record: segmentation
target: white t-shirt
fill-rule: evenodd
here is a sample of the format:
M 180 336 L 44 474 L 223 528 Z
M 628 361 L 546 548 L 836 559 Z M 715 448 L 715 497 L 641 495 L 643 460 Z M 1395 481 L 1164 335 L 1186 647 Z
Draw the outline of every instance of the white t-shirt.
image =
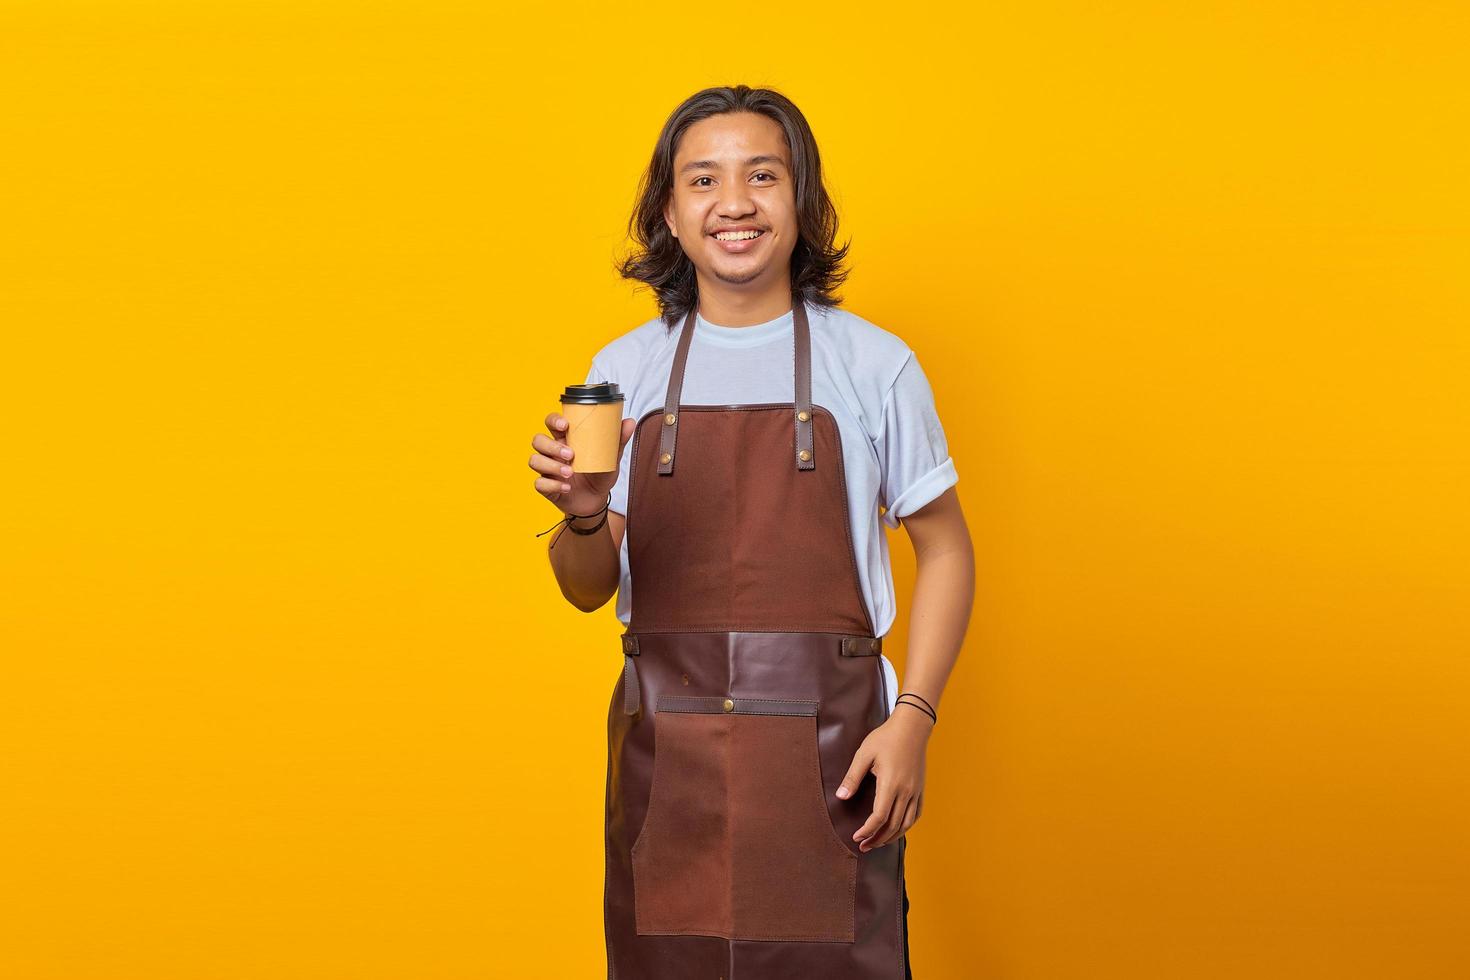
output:
M 913 350 L 897 336 L 844 309 L 807 304 L 812 366 L 812 402 L 829 410 L 839 426 L 859 584 L 878 637 L 887 634 L 896 616 L 895 594 L 885 526 L 898 528 L 899 519 L 917 511 L 958 481 L 928 381 Z M 794 401 L 794 319 L 791 311 L 765 323 L 741 327 L 716 326 L 697 314 L 680 397 L 683 405 Z M 616 381 L 625 397 L 623 417 L 636 419 L 653 409 L 663 407 L 682 320 L 671 331 L 657 316 L 606 344 L 594 357 L 585 381 Z M 626 535 L 622 544 L 617 616 L 625 625 L 630 621 L 632 589 Z M 609 509 L 626 515 L 632 439 L 623 451 Z M 898 689 L 891 662 L 883 655 L 891 708 Z

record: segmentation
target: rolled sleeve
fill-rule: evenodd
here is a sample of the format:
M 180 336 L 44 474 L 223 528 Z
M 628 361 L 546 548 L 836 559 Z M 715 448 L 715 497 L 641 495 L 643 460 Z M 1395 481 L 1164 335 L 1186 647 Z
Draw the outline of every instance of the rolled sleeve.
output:
M 895 528 L 899 526 L 899 519 L 919 510 L 939 496 L 946 490 L 957 483 L 957 473 L 952 459 L 946 459 L 943 463 L 923 476 L 890 505 L 886 507 L 881 519 L 887 526 Z
M 932 389 L 914 353 L 910 351 L 908 357 L 885 397 L 879 434 L 875 444 L 882 470 L 880 491 L 884 509 L 880 520 L 890 528 L 897 528 L 902 518 L 919 510 L 957 483 L 957 473 L 938 414 Z

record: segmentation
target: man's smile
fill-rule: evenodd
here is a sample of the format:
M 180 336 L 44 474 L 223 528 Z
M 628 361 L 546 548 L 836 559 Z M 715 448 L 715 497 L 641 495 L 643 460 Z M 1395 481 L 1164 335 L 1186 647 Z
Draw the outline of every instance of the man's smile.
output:
M 721 229 L 709 234 L 725 252 L 732 253 L 738 253 L 748 251 L 755 247 L 755 243 L 764 238 L 765 230 L 749 226 L 738 226 L 732 229 Z

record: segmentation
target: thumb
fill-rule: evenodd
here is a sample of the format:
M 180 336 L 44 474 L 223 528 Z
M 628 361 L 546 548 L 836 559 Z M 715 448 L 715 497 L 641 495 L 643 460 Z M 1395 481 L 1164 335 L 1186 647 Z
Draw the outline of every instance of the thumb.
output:
M 624 418 L 621 424 L 619 449 L 620 453 L 632 436 L 636 428 L 636 420 L 632 418 Z
M 857 751 L 846 775 L 836 791 L 836 797 L 846 799 L 852 796 L 856 791 L 870 767 L 873 757 L 865 744 Z

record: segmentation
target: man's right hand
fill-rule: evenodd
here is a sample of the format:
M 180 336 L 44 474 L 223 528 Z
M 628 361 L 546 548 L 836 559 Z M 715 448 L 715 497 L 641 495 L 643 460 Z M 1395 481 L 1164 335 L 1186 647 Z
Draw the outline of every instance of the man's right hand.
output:
M 528 464 L 538 475 L 534 482 L 535 489 L 566 515 L 585 515 L 600 512 L 618 476 L 617 468 L 603 473 L 574 473 L 571 464 L 574 452 L 563 440 L 568 423 L 564 415 L 553 412 L 546 417 L 547 433 L 536 433 L 530 442 L 535 451 Z M 636 419 L 624 418 L 621 424 L 618 460 L 636 428 Z

